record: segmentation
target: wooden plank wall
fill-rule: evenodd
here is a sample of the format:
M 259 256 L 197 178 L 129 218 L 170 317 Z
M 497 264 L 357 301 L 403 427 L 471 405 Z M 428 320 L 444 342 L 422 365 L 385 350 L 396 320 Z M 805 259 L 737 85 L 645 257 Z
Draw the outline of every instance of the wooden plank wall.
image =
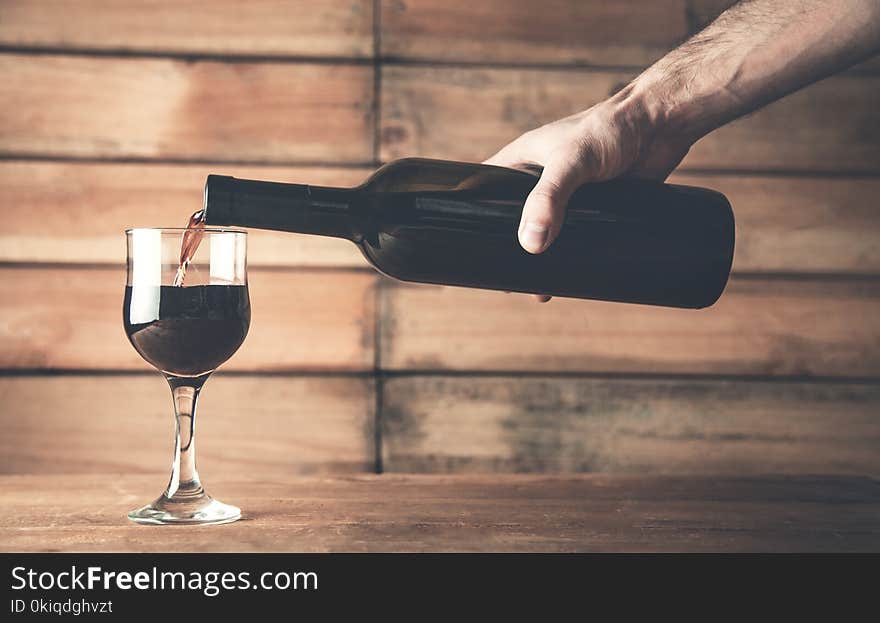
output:
M 880 473 L 880 126 L 876 122 L 880 67 L 875 58 L 721 129 L 696 145 L 673 180 L 720 189 L 732 199 L 739 226 L 734 278 L 718 306 L 698 312 L 560 300 L 541 306 L 522 296 L 388 282 L 368 269 L 354 247 L 342 241 L 253 231 L 249 254 L 254 323 L 244 347 L 205 389 L 199 423 L 204 474 L 400 471 L 576 471 L 697 473 Z M 0 5 L 0 279 L 0 424 L 0 472 L 150 472 L 166 468 L 170 427 L 166 390 L 128 345 L 119 322 L 125 226 L 179 226 L 199 204 L 206 173 L 336 185 L 354 185 L 383 161 L 409 155 L 480 160 L 525 130 L 586 107 L 607 96 L 729 4 L 728 0 L 554 0 L 531 2 L 441 0 L 217 1 L 4 0 Z

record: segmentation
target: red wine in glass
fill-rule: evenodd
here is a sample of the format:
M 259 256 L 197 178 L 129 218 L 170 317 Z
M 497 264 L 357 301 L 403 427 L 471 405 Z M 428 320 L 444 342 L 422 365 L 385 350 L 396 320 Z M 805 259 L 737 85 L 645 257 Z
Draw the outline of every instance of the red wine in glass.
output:
M 153 298 L 150 303 L 157 311 L 155 318 L 144 322 L 130 322 L 131 314 L 124 314 L 124 327 L 131 344 L 144 359 L 159 370 L 167 374 L 190 377 L 200 376 L 214 370 L 234 354 L 246 337 L 250 321 L 250 309 L 247 285 L 197 285 L 193 286 L 164 286 L 141 288 L 140 296 Z M 133 294 L 133 286 L 126 286 L 123 306 L 130 310 Z

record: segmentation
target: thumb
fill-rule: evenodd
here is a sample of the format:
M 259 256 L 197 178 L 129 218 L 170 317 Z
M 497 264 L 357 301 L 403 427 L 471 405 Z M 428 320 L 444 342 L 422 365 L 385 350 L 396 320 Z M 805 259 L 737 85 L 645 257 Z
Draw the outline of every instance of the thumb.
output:
M 518 235 L 521 246 L 530 253 L 537 254 L 546 250 L 557 236 L 564 221 L 566 207 L 571 196 L 586 180 L 581 168 L 571 163 L 545 167 L 538 182 L 529 195 L 524 205 Z

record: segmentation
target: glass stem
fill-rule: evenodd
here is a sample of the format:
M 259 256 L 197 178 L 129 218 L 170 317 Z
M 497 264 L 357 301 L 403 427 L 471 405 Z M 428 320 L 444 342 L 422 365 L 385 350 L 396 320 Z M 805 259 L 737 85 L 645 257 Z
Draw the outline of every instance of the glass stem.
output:
M 175 445 L 171 477 L 165 493 L 167 498 L 179 500 L 203 496 L 204 492 L 196 469 L 195 454 L 195 420 L 197 400 L 201 389 L 209 375 L 190 378 L 170 376 L 165 376 L 171 388 L 176 422 Z

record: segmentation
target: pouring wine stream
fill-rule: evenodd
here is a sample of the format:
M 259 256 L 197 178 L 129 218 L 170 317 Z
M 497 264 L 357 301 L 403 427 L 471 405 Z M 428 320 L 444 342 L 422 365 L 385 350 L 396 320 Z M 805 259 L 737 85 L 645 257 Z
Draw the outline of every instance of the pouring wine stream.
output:
M 188 222 L 186 229 L 182 235 L 181 248 L 178 268 L 173 281 L 173 286 L 183 286 L 185 280 L 187 268 L 195 254 L 199 246 L 204 234 L 205 224 L 205 211 L 202 209 L 192 214 Z

